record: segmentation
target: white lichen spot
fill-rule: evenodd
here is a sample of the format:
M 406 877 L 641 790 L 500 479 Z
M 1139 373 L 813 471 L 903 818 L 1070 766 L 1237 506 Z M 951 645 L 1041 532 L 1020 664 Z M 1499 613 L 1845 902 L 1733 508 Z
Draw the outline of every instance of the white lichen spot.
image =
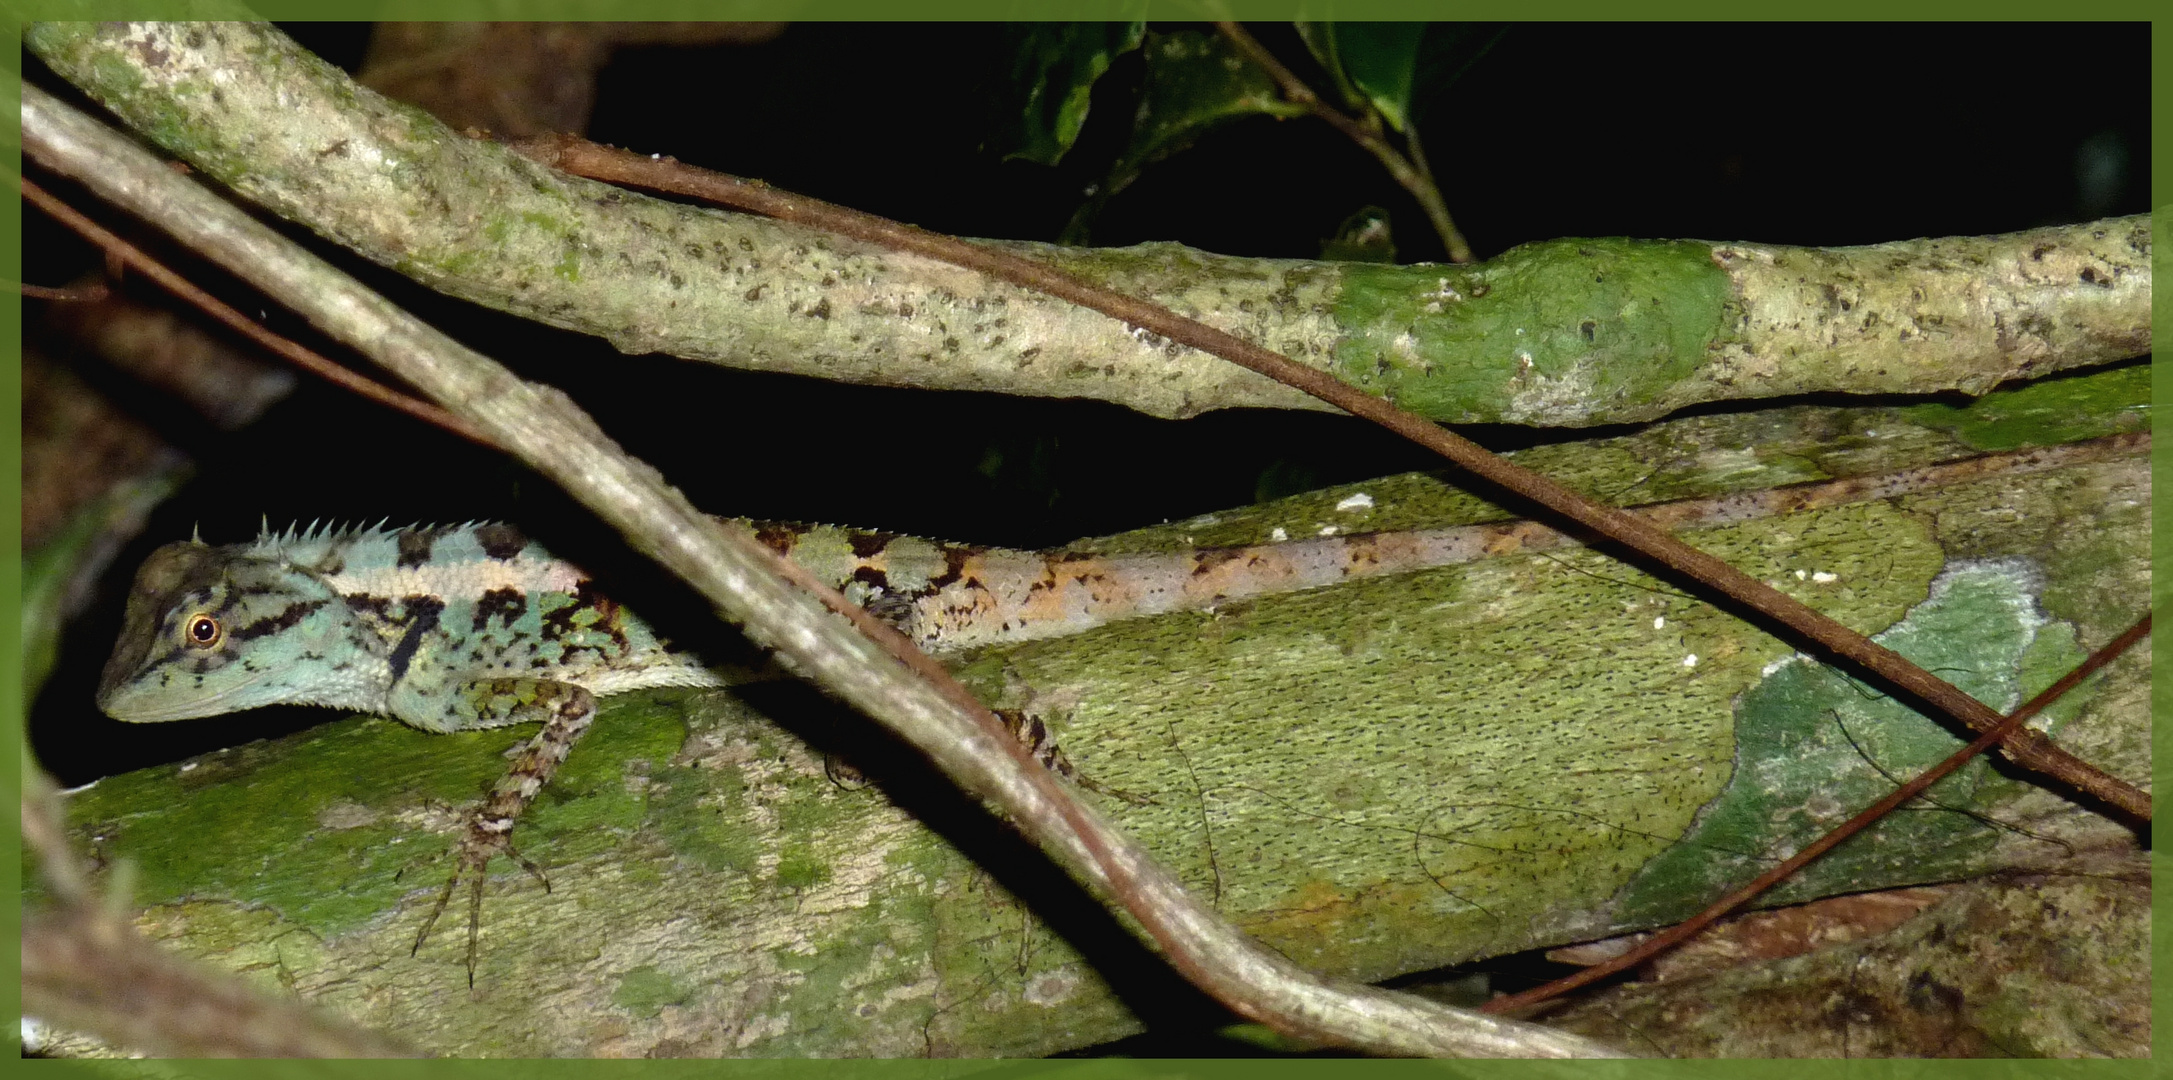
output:
M 1368 493 L 1356 493 L 1341 500 L 1336 504 L 1335 509 L 1340 512 L 1348 512 L 1372 509 L 1375 504 L 1373 498 Z
M 1812 659 L 1805 654 L 1799 652 L 1775 660 L 1763 666 L 1760 673 L 1761 679 L 1770 677 L 1787 665 L 1801 661 L 1808 662 Z
M 1794 576 L 1799 580 L 1805 580 L 1808 576 L 1806 571 L 1801 569 L 1794 570 Z
M 1408 332 L 1404 332 L 1397 335 L 1392 341 L 1392 349 L 1402 357 L 1408 358 L 1417 355 L 1417 343 L 1414 335 Z
M 1682 662 L 1682 666 L 1686 668 L 1693 668 L 1697 665 L 1699 657 L 1693 653 L 1687 655 Z
M 1514 329 L 1514 334 L 1517 336 L 1524 336 L 1526 332 L 1524 328 L 1519 327 Z
M 340 800 L 317 812 L 316 821 L 321 827 L 336 831 L 357 828 L 375 824 L 381 817 L 378 811 L 353 800 Z
M 1339 532 L 1339 528 L 1334 525 L 1324 525 L 1320 527 L 1317 535 L 1324 537 L 1330 537 L 1334 536 Z
M 196 761 L 188 761 L 181 764 L 178 771 L 182 773 L 187 773 L 197 769 L 200 763 Z
M 1528 372 L 1534 367 L 1534 358 L 1529 351 L 1519 349 L 1514 354 L 1520 369 L 1520 373 Z
M 1271 529 L 1270 536 L 1270 541 L 1278 543 L 1286 542 L 1290 539 L 1288 533 L 1285 528 L 1278 526 Z
M 1665 627 L 1665 616 L 1656 616 L 1653 621 L 1653 629 L 1660 630 Z
M 1820 571 L 1812 574 L 1811 579 L 1814 583 L 1823 584 L 1831 584 L 1837 580 L 1837 575 L 1833 573 L 1824 571 Z
M 1039 975 L 1028 981 L 1022 990 L 1022 997 L 1027 1002 L 1045 1007 L 1053 1007 L 1061 1004 L 1074 996 L 1080 985 L 1080 979 L 1077 972 L 1068 967 Z
M 759 1042 L 779 1037 L 790 1030 L 791 1016 L 787 1014 L 761 1014 L 745 1020 L 736 1040 L 736 1049 L 746 1049 Z

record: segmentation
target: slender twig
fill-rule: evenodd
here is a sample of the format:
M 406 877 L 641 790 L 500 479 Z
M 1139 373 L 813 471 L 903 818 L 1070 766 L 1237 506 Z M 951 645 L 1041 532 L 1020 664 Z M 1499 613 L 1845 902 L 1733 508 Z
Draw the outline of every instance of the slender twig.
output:
M 1997 743 L 2001 738 L 2059 699 L 2092 674 L 2142 640 L 2150 632 L 2151 616 L 2146 613 L 2143 618 L 1965 747 L 1893 790 L 1886 796 L 1749 883 L 1717 901 L 1696 916 L 1661 933 L 1620 956 L 1518 994 L 1496 998 L 1482 1006 L 1482 1011 L 1501 1014 L 1537 1004 L 1644 962 L 1684 942 L 1724 916 L 1790 876 L 1896 808 L 1904 804 Z
M 1450 262 L 1469 263 L 1475 258 L 1468 242 L 1454 223 L 1431 172 L 1417 152 L 1416 131 L 1410 135 L 1413 154 L 1407 158 L 1383 137 L 1378 120 L 1370 114 L 1364 124 L 1323 103 L 1318 95 L 1236 22 L 1225 21 L 1216 23 L 1218 29 L 1245 56 L 1263 69 L 1278 85 L 1287 100 L 1302 106 L 1376 157 L 1394 180 L 1418 201 L 1447 250 Z
M 1617 1056 L 1619 1052 L 1578 1036 L 1452 1008 L 1411 995 L 1320 977 L 1263 947 L 1191 894 L 1143 848 L 1077 800 L 983 709 L 964 709 L 956 687 L 940 687 L 901 665 L 870 638 L 841 623 L 806 591 L 774 574 L 774 556 L 751 535 L 704 516 L 652 468 L 626 455 L 564 394 L 529 383 L 436 330 L 190 181 L 174 176 L 134 144 L 27 83 L 22 89 L 23 153 L 152 222 L 460 413 L 622 532 L 633 546 L 674 572 L 798 671 L 898 733 L 969 791 L 992 800 L 1074 876 L 1125 907 L 1176 969 L 1240 1014 L 1294 1036 L 1393 1054 L 1517 1056 Z
M 103 281 L 94 281 L 86 285 L 73 287 L 54 287 L 23 283 L 8 283 L 7 288 L 27 298 L 60 302 L 93 302 L 105 299 L 111 293 Z
M 1860 633 L 1627 511 L 1592 501 L 1535 471 L 1516 465 L 1427 419 L 1282 355 L 1149 302 L 1112 292 L 1030 259 L 664 158 L 652 158 L 564 136 L 516 143 L 515 149 L 549 165 L 583 176 L 703 198 L 961 266 L 1102 312 L 1133 326 L 1241 365 L 1389 429 L 1437 453 L 1486 482 L 1618 543 L 1674 573 L 1692 579 L 1791 631 L 1791 635 L 1870 674 L 1979 733 L 2000 726 L 1999 713 Z M 2151 817 L 2150 795 L 2068 753 L 2034 730 L 2017 727 L 2000 744 L 2010 759 L 2142 821 Z
M 108 257 L 133 268 L 178 297 L 195 306 L 223 324 L 301 368 L 364 397 L 475 442 L 492 445 L 481 431 L 456 415 L 349 370 L 291 340 L 273 332 L 213 296 L 25 178 L 18 178 L 23 198 L 106 252 Z

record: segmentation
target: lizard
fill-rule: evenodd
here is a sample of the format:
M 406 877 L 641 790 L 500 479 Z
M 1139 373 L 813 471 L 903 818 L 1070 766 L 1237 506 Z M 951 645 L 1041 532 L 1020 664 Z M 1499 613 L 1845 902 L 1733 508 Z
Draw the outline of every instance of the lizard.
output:
M 427 732 L 452 732 L 538 721 L 543 725 L 468 820 L 454 847 L 455 866 L 416 938 L 417 952 L 463 880 L 470 881 L 467 965 L 473 983 L 485 865 L 503 853 L 549 884 L 509 842 L 513 826 L 595 719 L 598 697 L 647 687 L 721 685 L 724 678 L 597 589 L 591 576 L 505 524 L 477 522 L 454 526 L 265 529 L 252 543 L 213 547 L 196 538 L 156 549 L 130 586 L 120 637 L 101 677 L 96 702 L 110 717 L 129 722 L 175 721 L 276 704 L 316 705 L 388 715 Z M 1434 529 L 1319 536 L 1244 546 L 1108 555 L 1076 550 L 1030 552 L 823 526 L 752 524 L 753 534 L 938 656 L 1080 632 L 1116 619 L 1188 610 L 1574 542 L 1542 523 L 1514 520 Z M 1636 511 L 1671 529 L 1718 525 L 1771 514 L 1892 496 L 1993 472 L 2028 472 L 2137 451 L 2145 435 L 1977 457 L 1914 469 L 1644 506 Z M 1046 767 L 1078 780 L 1039 719 L 1012 710 L 1000 714 Z

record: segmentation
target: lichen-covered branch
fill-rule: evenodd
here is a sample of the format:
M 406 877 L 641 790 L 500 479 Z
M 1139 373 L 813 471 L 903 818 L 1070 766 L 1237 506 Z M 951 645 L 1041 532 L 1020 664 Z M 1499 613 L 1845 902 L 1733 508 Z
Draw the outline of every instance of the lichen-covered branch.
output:
M 1166 417 L 1237 406 L 1321 407 L 1293 390 L 1062 302 L 932 262 L 758 219 L 676 205 L 558 175 L 369 92 L 262 24 L 66 24 L 32 26 L 25 43 L 46 62 L 161 146 L 266 207 L 442 291 L 541 321 L 603 336 L 621 348 L 855 382 L 1100 398 Z M 1993 237 L 1910 241 L 1862 248 L 1812 249 L 1688 241 L 1564 240 L 1528 245 L 1478 265 L 1397 267 L 1229 258 L 1167 244 L 1095 250 L 1009 245 L 1083 277 L 1166 306 L 1343 377 L 1437 420 L 1576 425 L 1651 419 L 1695 402 L 1833 391 L 1856 393 L 1982 392 L 2001 382 L 2149 352 L 2150 221 L 2135 217 Z

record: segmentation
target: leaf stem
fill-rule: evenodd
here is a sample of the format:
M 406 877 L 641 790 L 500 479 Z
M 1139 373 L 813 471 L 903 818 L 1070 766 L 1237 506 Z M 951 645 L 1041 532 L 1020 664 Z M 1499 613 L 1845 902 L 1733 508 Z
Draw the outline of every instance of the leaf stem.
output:
M 1235 21 L 1217 22 L 1217 29 L 1276 82 L 1287 99 L 1308 109 L 1375 157 L 1395 181 L 1417 200 L 1445 247 L 1451 262 L 1466 263 L 1474 261 L 1473 251 L 1453 221 L 1432 174 L 1418 151 L 1416 128 L 1407 137 L 1413 154 L 1407 158 L 1383 137 L 1377 116 L 1369 114 L 1364 124 L 1323 103 L 1317 94 Z

